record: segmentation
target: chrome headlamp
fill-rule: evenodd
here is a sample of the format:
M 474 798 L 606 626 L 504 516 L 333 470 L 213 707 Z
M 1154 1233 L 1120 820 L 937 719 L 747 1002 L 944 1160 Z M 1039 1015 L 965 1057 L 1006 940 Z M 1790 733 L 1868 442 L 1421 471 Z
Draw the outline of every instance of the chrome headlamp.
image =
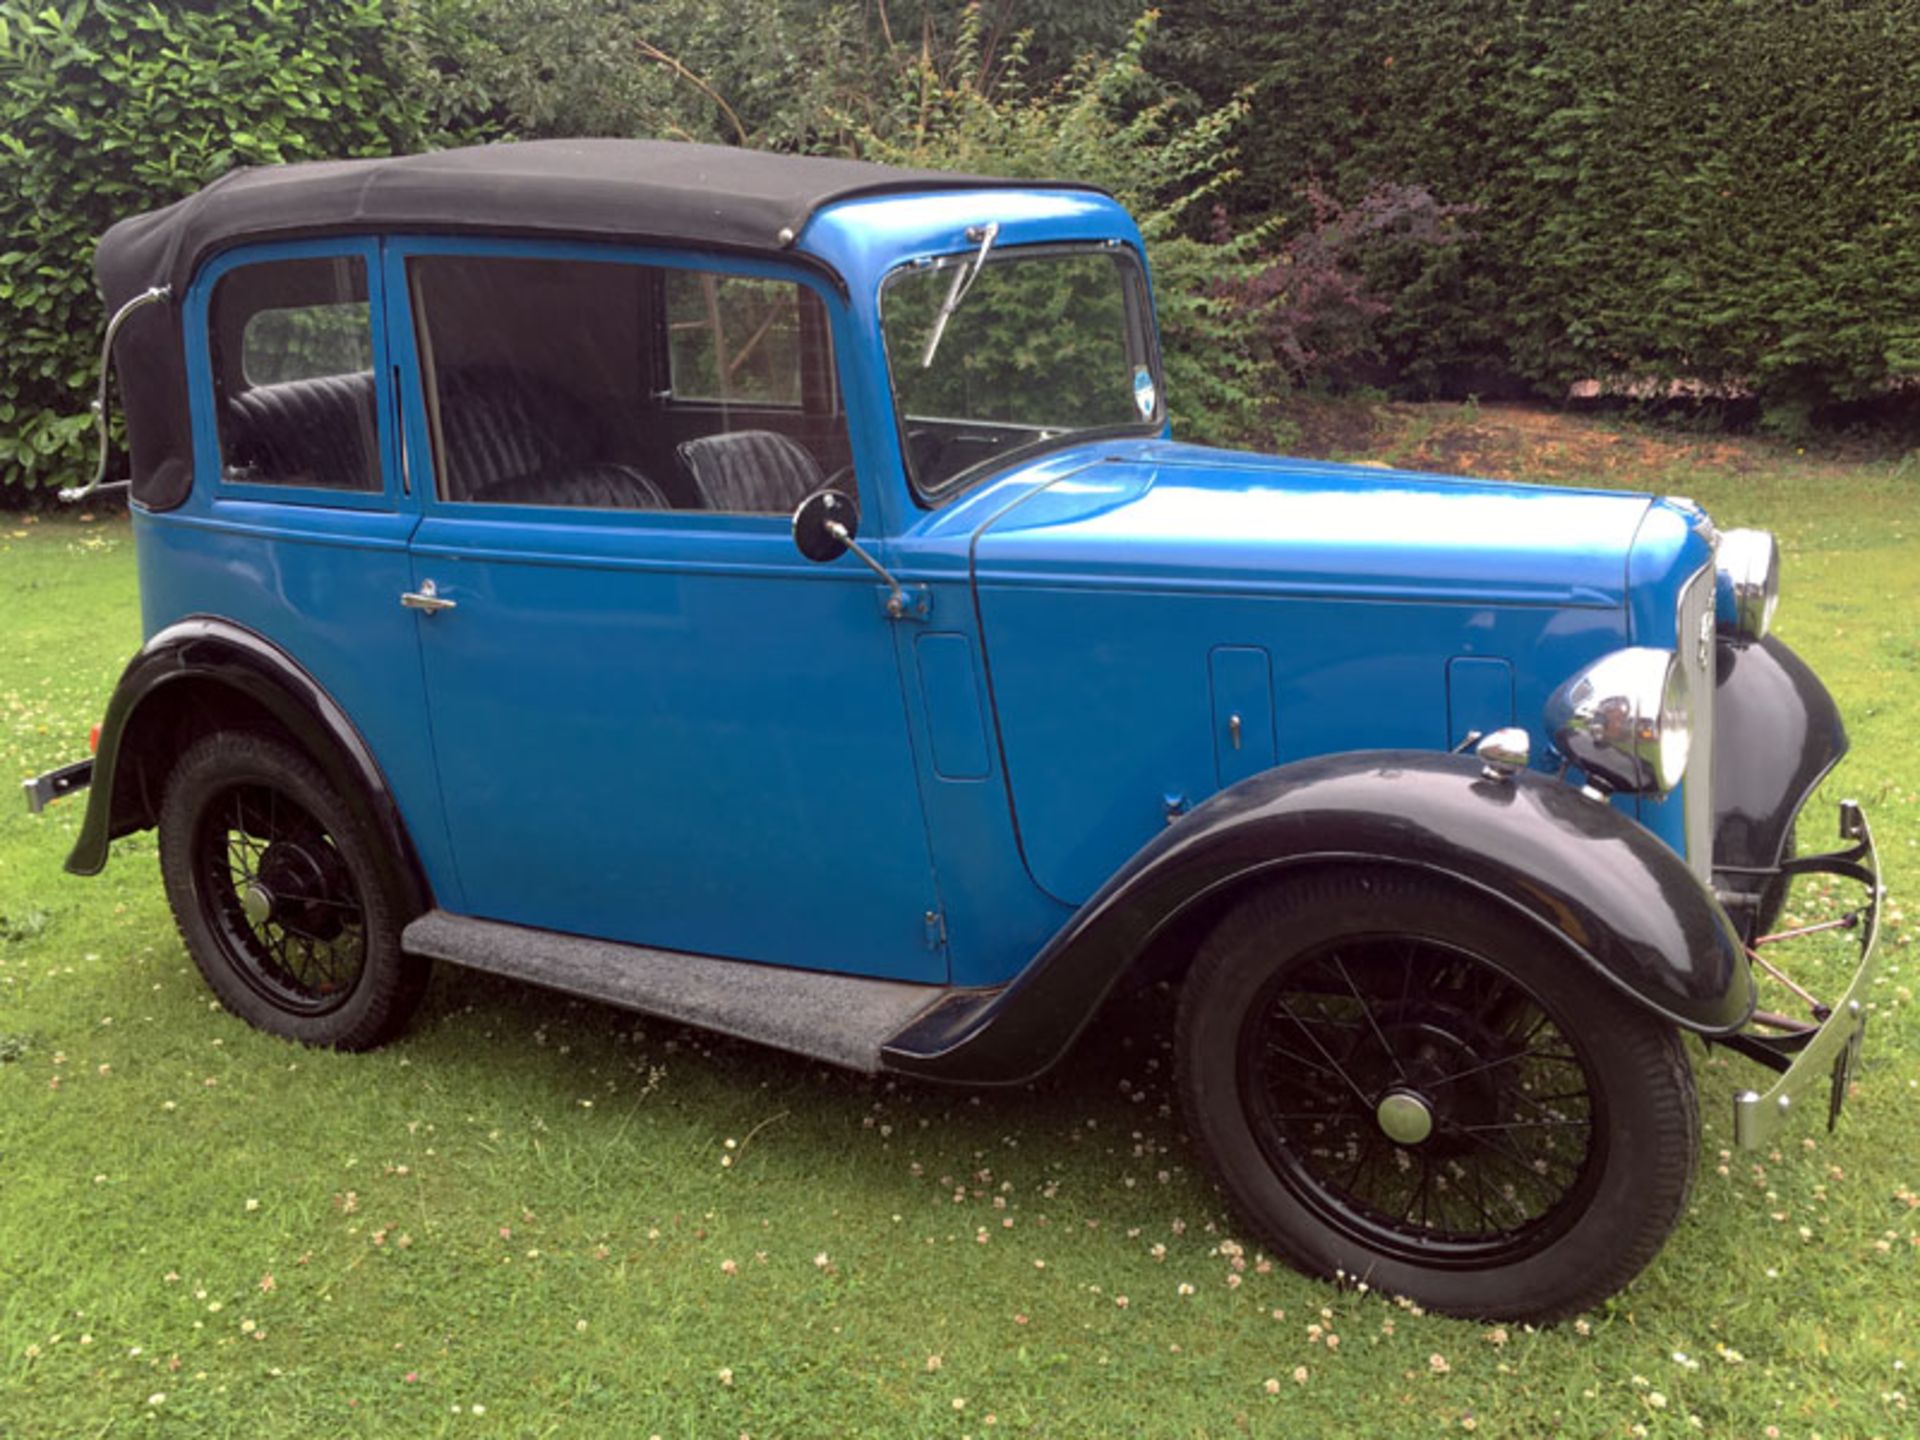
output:
M 1689 680 L 1674 651 L 1635 646 L 1609 653 L 1580 671 L 1558 689 L 1547 703 L 1546 720 L 1558 746 L 1601 790 L 1662 794 L 1677 786 L 1684 772 L 1691 744 L 1692 706 Z
M 1719 541 L 1716 581 L 1716 617 L 1720 628 L 1746 641 L 1758 641 L 1768 633 L 1779 598 L 1779 553 L 1776 539 L 1770 532 L 1753 529 L 1737 529 L 1724 532 Z

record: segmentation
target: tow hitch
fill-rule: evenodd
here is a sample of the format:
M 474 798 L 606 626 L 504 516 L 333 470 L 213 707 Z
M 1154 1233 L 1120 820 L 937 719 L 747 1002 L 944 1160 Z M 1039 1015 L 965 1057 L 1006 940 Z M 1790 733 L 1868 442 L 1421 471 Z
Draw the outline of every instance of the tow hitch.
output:
M 22 782 L 29 813 L 39 814 L 50 802 L 87 788 L 91 782 L 94 762 L 90 757 L 63 766 Z

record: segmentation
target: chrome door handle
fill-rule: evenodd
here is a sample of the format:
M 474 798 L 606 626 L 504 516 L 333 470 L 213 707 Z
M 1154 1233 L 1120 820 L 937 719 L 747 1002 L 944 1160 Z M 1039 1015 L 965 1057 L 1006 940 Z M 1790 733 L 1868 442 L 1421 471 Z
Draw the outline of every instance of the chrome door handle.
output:
M 457 602 L 439 595 L 434 581 L 430 579 L 423 581 L 418 591 L 402 593 L 400 600 L 404 607 L 418 610 L 429 616 L 444 610 L 456 608 Z

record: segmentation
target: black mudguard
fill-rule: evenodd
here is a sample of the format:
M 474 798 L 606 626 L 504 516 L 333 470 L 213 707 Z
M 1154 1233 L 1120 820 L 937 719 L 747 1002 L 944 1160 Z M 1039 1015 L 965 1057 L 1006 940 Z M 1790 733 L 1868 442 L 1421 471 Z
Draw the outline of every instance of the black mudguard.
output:
M 76 875 L 97 875 L 106 865 L 110 840 L 156 823 L 163 780 L 174 758 L 173 723 L 184 714 L 217 714 L 223 702 L 237 703 L 254 716 L 263 712 L 317 763 L 337 793 L 398 856 L 412 914 L 431 907 L 430 892 L 392 794 L 369 748 L 342 708 L 298 663 L 267 639 L 235 623 L 211 617 L 193 617 L 156 633 L 127 665 L 106 709 L 94 764 L 87 811 L 65 869 Z
M 1727 1034 L 1743 1025 L 1754 1007 L 1753 979 L 1739 935 L 1711 892 L 1664 843 L 1632 819 L 1554 778 L 1528 772 L 1503 780 L 1485 779 L 1478 759 L 1430 752 L 1376 751 L 1316 758 L 1267 771 L 1221 792 L 1143 847 L 1075 916 L 1015 980 L 999 990 L 953 995 L 892 1038 L 883 1049 L 883 1064 L 900 1072 L 969 1083 L 1018 1083 L 1042 1072 L 1064 1053 L 1138 954 L 1185 913 L 1229 887 L 1306 864 L 1405 864 L 1470 886 L 1532 920 L 1547 939 L 1671 1023 L 1705 1035 Z
M 1739 871 L 1769 871 L 1780 862 L 1793 819 L 1815 787 L 1846 753 L 1849 741 L 1836 704 L 1816 674 L 1783 642 L 1770 636 L 1755 644 L 1720 644 L 1716 672 L 1713 790 L 1715 872 L 1729 871 L 1728 882 L 1740 889 Z

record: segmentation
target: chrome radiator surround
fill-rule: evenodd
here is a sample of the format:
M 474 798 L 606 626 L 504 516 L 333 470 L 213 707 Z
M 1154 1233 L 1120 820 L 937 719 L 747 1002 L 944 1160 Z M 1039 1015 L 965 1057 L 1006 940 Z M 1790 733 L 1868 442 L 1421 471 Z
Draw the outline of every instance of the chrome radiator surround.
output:
M 1714 728 L 1717 635 L 1715 566 L 1709 561 L 1682 586 L 1677 607 L 1675 649 L 1687 677 L 1692 700 L 1692 739 L 1682 796 L 1687 862 L 1704 884 L 1712 884 Z

